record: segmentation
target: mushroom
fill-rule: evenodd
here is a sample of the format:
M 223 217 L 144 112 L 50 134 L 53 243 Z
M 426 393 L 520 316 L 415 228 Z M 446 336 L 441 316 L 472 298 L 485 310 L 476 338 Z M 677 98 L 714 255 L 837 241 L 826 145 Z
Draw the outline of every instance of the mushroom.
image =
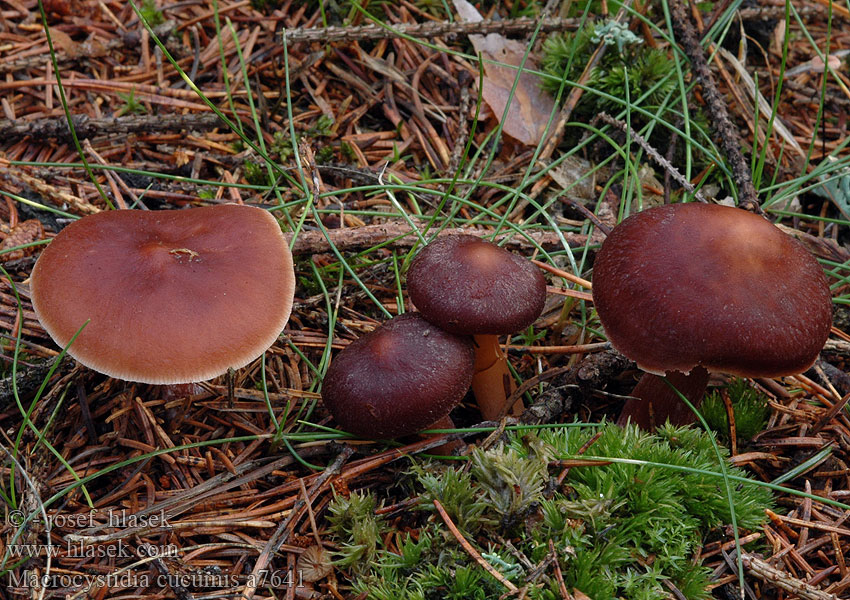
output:
M 474 356 L 471 339 L 444 331 L 428 322 L 419 313 L 407 313 L 395 317 L 354 341 L 335 356 L 324 378 L 321 394 L 325 405 L 343 430 L 367 439 L 388 439 L 414 433 L 437 423 L 444 424 L 443 418 L 460 402 L 469 387 L 472 377 Z
M 710 369 L 746 377 L 775 377 L 801 373 L 814 363 L 828 336 L 832 319 L 830 291 L 824 273 L 813 256 L 801 244 L 758 215 L 730 207 L 691 203 L 660 206 L 630 216 L 610 233 L 596 256 L 593 273 L 593 302 L 611 345 L 646 371 L 632 395 L 640 400 L 628 400 L 620 422 L 630 419 L 646 429 L 653 424 L 652 413 L 659 422 L 666 418 L 677 424 L 692 422 L 692 415 L 662 378 L 666 373 L 676 387 L 695 405 L 703 397 Z
M 498 342 L 498 336 L 522 330 L 532 324 L 542 312 L 546 293 L 546 282 L 542 274 L 532 263 L 494 244 L 471 235 L 459 234 L 440 237 L 423 248 L 412 262 L 407 275 L 408 290 L 412 302 L 427 320 L 441 328 L 456 334 L 473 335 L 475 346 L 475 372 L 472 388 L 483 417 L 488 420 L 499 419 L 506 409 L 507 400 L 515 389 L 515 382 L 509 371 L 506 358 Z M 521 398 L 510 409 L 514 415 L 522 414 L 523 404 Z
M 172 384 L 202 381 L 248 364 L 274 343 L 288 320 L 293 300 L 295 280 L 291 255 L 276 219 L 264 209 L 238 205 L 225 205 L 184 210 L 148 211 L 125 210 L 100 212 L 76 221 L 62 230 L 42 253 L 33 269 L 31 281 L 33 307 L 40 322 L 57 344 L 64 347 L 80 332 L 67 351 L 83 365 L 115 378 L 151 384 Z

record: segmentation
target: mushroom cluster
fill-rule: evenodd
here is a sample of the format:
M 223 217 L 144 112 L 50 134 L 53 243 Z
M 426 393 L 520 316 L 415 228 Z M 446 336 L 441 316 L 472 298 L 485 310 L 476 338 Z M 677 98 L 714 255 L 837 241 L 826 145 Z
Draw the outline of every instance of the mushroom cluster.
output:
M 173 384 L 203 381 L 248 364 L 274 343 L 288 320 L 293 301 L 295 280 L 291 254 L 276 219 L 264 209 L 238 205 L 222 205 L 184 210 L 148 211 L 133 210 L 105 211 L 82 218 L 63 229 L 40 256 L 33 269 L 31 281 L 33 307 L 41 324 L 54 340 L 82 364 L 118 379 L 153 384 Z
M 527 328 L 542 312 L 546 291 L 545 278 L 531 263 L 496 245 L 471 235 L 446 235 L 425 246 L 412 262 L 407 277 L 410 298 L 418 311 L 396 317 L 349 345 L 335 357 L 323 381 L 322 398 L 337 422 L 344 430 L 369 438 L 395 437 L 413 433 L 436 423 L 443 423 L 451 410 L 463 397 L 471 384 L 483 416 L 487 420 L 499 418 L 509 408 L 505 405 L 515 387 L 497 336 Z M 512 409 L 516 415 L 523 409 L 520 401 Z
M 664 205 L 629 216 L 608 235 L 594 262 L 593 301 L 610 343 L 646 372 L 631 395 L 640 400 L 628 401 L 620 421 L 630 419 L 646 429 L 666 418 L 677 424 L 692 422 L 690 411 L 662 379 L 665 374 L 687 398 L 697 404 L 706 389 L 709 370 L 749 377 L 774 377 L 800 373 L 812 365 L 826 341 L 832 322 L 831 298 L 826 279 L 815 258 L 798 242 L 761 217 L 736 208 L 695 203 Z

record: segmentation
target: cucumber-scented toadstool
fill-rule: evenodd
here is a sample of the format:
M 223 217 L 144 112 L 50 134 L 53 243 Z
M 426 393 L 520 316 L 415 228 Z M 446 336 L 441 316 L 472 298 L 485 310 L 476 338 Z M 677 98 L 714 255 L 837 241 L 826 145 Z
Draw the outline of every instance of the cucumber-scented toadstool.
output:
M 521 399 L 511 407 L 504 406 L 516 386 L 508 369 L 507 360 L 498 342 L 498 336 L 517 332 L 530 326 L 543 311 L 547 284 L 541 272 L 529 261 L 494 244 L 471 235 L 461 234 L 441 236 L 425 246 L 413 260 L 407 275 L 407 285 L 411 301 L 427 320 L 452 333 L 472 335 L 476 346 L 476 362 L 472 388 L 483 417 L 488 420 L 498 419 L 506 409 L 516 415 L 521 414 L 523 407 Z
M 630 419 L 646 429 L 669 418 L 675 425 L 693 421 L 690 411 L 661 378 L 672 374 L 672 382 L 695 404 L 701 399 L 708 381 L 708 370 L 748 377 L 775 377 L 800 373 L 814 363 L 828 336 L 832 322 L 831 297 L 826 278 L 815 258 L 799 243 L 762 217 L 737 208 L 691 203 L 659 206 L 628 217 L 608 235 L 596 257 L 593 272 L 593 302 L 611 345 L 646 371 L 632 395 L 640 400 L 628 400 L 620 421 Z
M 322 393 L 323 402 L 343 430 L 368 439 L 389 439 L 414 433 L 439 423 L 462 400 L 472 381 L 474 355 L 471 339 L 442 330 L 427 321 L 416 312 L 395 317 L 354 341 L 334 357 L 323 380 Z
M 62 230 L 42 253 L 31 274 L 32 301 L 38 319 L 57 344 L 65 347 L 80 329 L 68 352 L 85 366 L 115 378 L 151 384 L 176 384 L 207 380 L 253 361 L 275 342 L 289 318 L 294 296 L 295 279 L 291 254 L 276 219 L 264 209 L 238 205 L 223 205 L 182 210 L 150 211 L 129 210 L 105 211 L 79 219 Z

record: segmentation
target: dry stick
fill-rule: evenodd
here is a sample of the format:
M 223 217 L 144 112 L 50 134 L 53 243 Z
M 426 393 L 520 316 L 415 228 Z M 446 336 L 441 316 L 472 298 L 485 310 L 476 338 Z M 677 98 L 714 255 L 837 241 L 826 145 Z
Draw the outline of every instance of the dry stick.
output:
M 625 133 L 635 142 L 660 166 L 687 191 L 701 202 L 706 203 L 709 201 L 678 171 L 679 170 L 649 144 L 647 140 L 627 124 L 611 116 L 604 112 L 600 112 L 591 122 L 593 124 L 600 120 Z
M 407 223 L 400 221 L 391 221 L 382 224 L 362 226 L 354 228 L 332 229 L 327 230 L 327 236 L 336 248 L 341 251 L 363 250 L 382 244 L 388 244 L 394 248 L 411 248 L 417 240 L 416 234 Z M 330 244 L 321 230 L 300 231 L 292 249 L 293 254 L 299 255 L 330 252 Z M 553 232 L 543 231 L 530 231 L 525 234 L 545 249 L 564 249 L 559 235 Z M 523 236 L 517 236 L 511 233 L 496 236 L 495 243 L 507 238 L 505 246 L 515 249 L 531 249 L 535 246 Z M 563 236 L 571 247 L 583 246 L 589 241 L 594 245 L 602 242 L 602 236 L 592 235 L 588 241 L 588 235 L 567 232 L 563 232 Z M 483 228 L 450 228 L 441 231 L 439 235 L 465 234 L 481 236 L 492 235 L 492 230 Z M 285 234 L 288 241 L 292 234 Z
M 733 572 L 737 570 L 736 565 L 740 565 L 744 561 L 737 555 L 737 550 L 731 553 L 725 551 L 721 551 L 721 556 L 726 564 Z M 738 595 L 741 600 L 748 598 L 751 600 L 756 600 L 756 596 L 750 585 L 745 581 L 741 590 L 740 588 Z
M 514 593 L 519 590 L 513 583 L 508 580 L 486 560 L 479 553 L 461 533 L 455 525 L 439 501 L 436 498 L 433 502 L 438 512 L 450 531 L 468 554 L 481 566 L 489 573 L 507 588 L 510 592 Z
M 529 18 L 520 18 L 499 21 L 487 20 L 476 22 L 430 22 L 410 24 L 402 23 L 391 25 L 392 29 L 375 24 L 356 27 L 337 27 L 284 30 L 282 34 L 284 43 L 291 44 L 302 42 L 346 42 L 364 40 L 389 39 L 406 36 L 417 38 L 434 38 L 460 35 L 497 33 L 506 34 L 526 34 L 536 29 L 539 22 L 541 32 L 560 31 L 578 29 L 580 19 L 546 18 L 541 20 Z
M 101 210 L 84 199 L 63 191 L 59 188 L 49 184 L 20 170 L 14 170 L 0 166 L 0 179 L 5 179 L 16 185 L 22 185 L 28 187 L 51 203 L 70 212 L 86 215 L 95 213 Z
M 610 233 L 612 227 L 602 221 L 592 212 L 585 206 L 576 200 L 565 196 L 559 196 L 559 200 L 582 214 L 587 219 L 606 236 Z
M 173 115 L 143 115 L 103 118 L 91 118 L 86 115 L 76 115 L 71 118 L 79 138 L 88 138 L 98 136 L 181 130 L 210 130 L 222 124 L 217 115 L 209 113 Z M 65 117 L 43 118 L 28 122 L 22 121 L 0 120 L 0 138 L 7 141 L 27 137 L 46 139 L 54 138 L 62 140 L 71 140 L 71 135 Z
M 569 600 L 573 598 L 566 588 L 565 582 L 557 557 L 557 551 L 551 538 L 548 541 L 550 554 L 555 556 L 554 564 L 556 580 L 563 600 Z
M 704 100 L 710 116 L 715 133 L 730 164 L 740 194 L 739 201 L 747 209 L 757 213 L 762 213 L 747 163 L 741 151 L 741 141 L 737 130 L 731 121 L 725 102 L 718 89 L 705 57 L 705 53 L 688 15 L 683 1 L 676 0 L 670 3 L 671 16 L 675 34 L 685 53 L 691 62 L 694 74 L 702 86 Z
M 473 81 L 466 70 L 460 71 L 459 82 L 461 86 L 457 130 L 458 134 L 450 157 L 448 172 L 455 173 L 460 165 L 460 161 L 469 136 L 468 123 L 471 104 L 471 96 L 467 82 Z
M 125 47 L 137 47 L 140 42 L 140 34 L 138 30 L 128 32 L 119 38 L 111 40 L 102 46 L 96 46 L 87 42 L 74 45 L 75 52 L 68 52 L 58 48 L 57 58 L 61 66 L 68 62 L 76 60 L 84 61 L 107 56 L 110 51 Z M 36 68 L 42 68 L 44 64 L 44 53 L 15 60 L 0 62 L 0 73 L 8 73 Z M 171 44 L 170 33 L 174 29 L 175 21 L 168 21 L 154 28 L 156 35 L 168 44 Z M 175 45 L 171 52 L 180 51 L 180 47 Z
M 252 600 L 258 586 L 262 584 L 264 578 L 262 576 L 270 563 L 273 556 L 287 539 L 290 532 L 290 524 L 294 524 L 296 517 L 300 518 L 304 501 L 299 499 L 292 508 L 289 516 L 280 524 L 278 528 L 268 541 L 259 556 L 244 588 L 240 597 L 244 600 Z M 345 446 L 338 456 L 315 480 L 309 491 L 308 498 L 312 496 L 326 484 L 332 476 L 339 472 L 342 466 L 350 457 L 353 453 L 353 447 Z
M 842 397 L 840 401 L 837 402 L 815 423 L 810 431 L 810 435 L 814 435 L 820 431 L 837 415 L 844 409 L 850 399 L 850 393 Z
M 753 576 L 788 592 L 795 597 L 807 600 L 838 600 L 838 596 L 825 592 L 789 575 L 785 571 L 777 569 L 765 561 L 751 554 L 743 553 L 741 558 L 745 566 Z
M 172 574 L 163 560 L 158 557 L 154 557 L 152 562 L 162 576 L 166 579 L 168 585 L 172 590 L 178 600 L 193 600 L 194 597 L 182 583 L 182 578 L 178 576 L 176 577 Z

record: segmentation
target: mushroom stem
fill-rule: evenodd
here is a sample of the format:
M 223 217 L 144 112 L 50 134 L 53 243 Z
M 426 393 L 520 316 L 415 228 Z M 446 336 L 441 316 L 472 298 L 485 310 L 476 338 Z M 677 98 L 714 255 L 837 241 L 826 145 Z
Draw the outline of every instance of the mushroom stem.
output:
M 167 403 L 183 399 L 188 399 L 196 395 L 202 394 L 205 390 L 202 386 L 197 383 L 183 383 L 179 384 L 169 384 L 160 386 L 163 400 Z
M 497 335 L 474 335 L 475 355 L 474 375 L 471 386 L 481 413 L 485 420 L 498 420 L 506 411 L 507 400 L 516 388 L 514 380 L 509 370 L 506 357 L 499 344 Z M 519 398 L 507 412 L 515 416 L 521 415 L 524 409 L 524 403 Z
M 695 422 L 695 415 L 661 376 L 645 372 L 631 394 L 632 398 L 626 401 L 617 423 L 622 426 L 630 421 L 645 430 L 652 430 L 668 420 L 674 425 L 686 425 Z M 676 371 L 667 372 L 666 379 L 697 408 L 700 404 L 708 384 L 709 374 L 705 368 L 697 366 L 687 374 Z
M 161 392 L 161 396 L 166 406 L 166 433 L 173 434 L 178 431 L 188 415 L 191 402 L 193 397 L 204 393 L 205 389 L 197 383 L 186 383 L 184 384 L 171 384 L 155 386 Z

